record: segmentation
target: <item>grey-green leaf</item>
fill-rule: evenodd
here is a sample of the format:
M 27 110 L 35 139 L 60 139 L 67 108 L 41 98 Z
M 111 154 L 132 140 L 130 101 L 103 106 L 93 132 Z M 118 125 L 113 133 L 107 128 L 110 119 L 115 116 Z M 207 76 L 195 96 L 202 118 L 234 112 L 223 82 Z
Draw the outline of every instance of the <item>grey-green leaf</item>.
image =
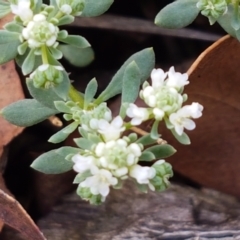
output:
M 164 145 L 156 145 L 148 148 L 144 151 L 153 153 L 155 155 L 155 159 L 161 159 L 169 157 L 173 155 L 176 151 L 176 149 L 174 149 L 171 145 L 167 144 L 162 144 Z
M 58 37 L 58 40 L 62 42 L 66 43 L 72 46 L 79 48 L 85 48 L 90 47 L 90 44 L 89 43 L 84 37 L 75 35 L 69 35 L 65 38 L 62 38 Z
M 156 139 L 154 139 L 150 136 L 152 135 L 150 134 L 143 136 L 136 141 L 136 143 L 140 143 L 144 145 L 144 146 L 149 145 L 156 143 Z M 159 135 L 158 137 L 160 137 Z
M 156 159 L 154 154 L 151 152 L 144 151 L 140 157 L 139 160 L 142 161 L 152 161 Z
M 43 105 L 36 100 L 34 99 L 24 99 L 11 104 L 6 107 L 2 109 L 1 113 L 6 120 L 15 125 L 24 127 L 31 126 L 40 122 L 55 114 L 59 113 L 57 110 L 51 109 Z
M 74 21 L 74 17 L 70 15 L 67 15 L 63 16 L 63 17 L 59 19 L 59 21 L 57 25 L 60 26 L 69 24 L 73 22 Z
M 51 108 L 55 110 L 56 110 L 54 103 L 54 101 L 57 101 L 62 100 L 53 90 L 53 88 L 46 89 L 42 88 L 35 88 L 31 79 L 27 79 L 27 81 L 26 81 L 28 89 L 32 97 L 36 99 L 39 102 L 47 107 Z
M 4 1 L 0 1 L 0 18 L 2 18 L 11 12 L 10 5 L 9 3 Z
M 57 47 L 62 51 L 64 57 L 73 65 L 79 67 L 84 67 L 90 64 L 94 59 L 94 52 L 92 48 L 90 47 L 83 48 L 79 48 L 69 45 L 65 45 L 61 44 Z
M 24 61 L 22 65 L 22 71 L 24 75 L 27 75 L 33 71 L 35 64 L 35 58 L 34 49 L 31 49 Z
M 114 1 L 115 0 L 97 0 L 99 1 L 93 0 L 85 0 L 85 3 L 83 11 L 81 15 L 81 17 L 93 17 L 98 16 L 102 14 L 108 10 Z
M 183 132 L 183 133 L 182 135 L 178 135 L 174 129 L 171 129 L 171 131 L 175 138 L 181 143 L 185 145 L 189 145 L 191 142 L 187 134 Z
M 91 148 L 94 143 L 88 139 L 84 138 L 75 138 L 74 141 L 77 145 L 79 148 L 91 150 Z
M 0 64 L 6 63 L 7 62 L 13 59 L 17 56 L 18 52 L 18 47 L 21 43 L 19 39 L 19 34 L 17 33 L 11 32 L 4 30 L 0 30 Z
M 155 63 L 155 56 L 154 52 L 152 48 L 148 48 L 136 53 L 129 58 L 122 66 L 114 76 L 111 81 L 107 87 L 100 95 L 95 102 L 96 103 L 98 104 L 105 101 L 118 94 L 122 91 L 123 78 L 126 67 L 133 61 L 136 63 L 139 69 L 141 76 L 141 83 L 147 79 L 150 75 L 151 72 L 154 67 Z
M 62 82 L 53 87 L 53 91 L 61 98 L 65 100 L 67 100 L 70 87 L 70 81 L 67 73 L 65 72 L 67 71 L 63 71 L 62 74 L 63 74 L 63 78 Z
M 75 154 L 79 153 L 79 149 L 77 148 L 72 147 L 68 146 L 64 146 L 66 147 L 62 147 L 60 148 L 55 150 L 57 154 L 58 154 L 64 157 L 65 158 L 70 154 Z
M 61 155 L 57 154 L 56 150 L 52 150 L 50 151 L 45 153 L 41 155 L 36 159 L 34 161 L 31 165 L 31 167 L 38 171 L 39 171 L 46 174 L 58 174 L 66 172 L 71 170 L 74 164 L 73 162 L 65 160 L 65 158 Z
M 8 24 L 4 25 L 4 29 L 6 29 L 8 31 L 13 32 L 22 33 L 22 31 L 24 27 L 19 24 L 18 24 L 14 22 L 9 22 L 11 23 L 6 23 Z M 1 4 L 0 6 L 1 8 Z
M 93 78 L 88 84 L 85 91 L 84 100 L 84 109 L 86 109 L 89 104 L 90 103 L 91 103 L 94 98 L 95 95 L 97 91 L 98 85 L 98 84 L 95 78 Z
M 198 1 L 199 0 L 178 0 L 169 4 L 162 9 L 157 15 L 155 19 L 155 24 L 161 27 L 166 28 L 174 29 L 175 28 L 182 28 L 187 26 L 193 22 L 199 13 L 200 11 L 197 7 L 196 5 Z
M 222 28 L 229 34 L 234 37 L 236 37 L 236 32 L 234 28 L 232 27 L 231 22 L 232 17 L 233 13 L 233 7 L 230 5 L 229 4 L 227 12 L 218 18 L 217 21 Z
M 124 103 L 133 103 L 137 99 L 139 92 L 141 81 L 141 74 L 139 69 L 135 61 L 132 61 L 126 68 L 124 72 L 122 90 L 122 97 L 121 102 Z
M 73 122 L 67 126 L 53 135 L 52 135 L 48 141 L 52 143 L 59 143 L 65 140 L 73 131 L 77 129 L 78 125 L 78 123 L 77 122 Z

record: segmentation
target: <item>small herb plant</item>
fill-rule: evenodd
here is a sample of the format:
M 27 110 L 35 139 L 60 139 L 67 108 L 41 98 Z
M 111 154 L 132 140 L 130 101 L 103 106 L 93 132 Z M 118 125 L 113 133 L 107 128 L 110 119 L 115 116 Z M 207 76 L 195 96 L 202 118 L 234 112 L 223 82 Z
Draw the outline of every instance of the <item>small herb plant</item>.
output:
M 190 140 L 184 129 L 192 131 L 195 127 L 194 120 L 202 116 L 203 106 L 195 101 L 189 105 L 184 104 L 188 97 L 183 88 L 189 83 L 187 74 L 178 73 L 172 66 L 167 73 L 160 69 L 155 69 L 155 56 L 152 48 L 145 49 L 129 57 L 113 77 L 104 91 L 96 97 L 98 86 L 96 79 L 90 80 L 84 92 L 77 91 L 71 83 L 70 76 L 58 60 L 64 57 L 69 58 L 68 52 L 75 51 L 82 63 L 85 59 L 82 49 L 91 49 L 90 43 L 83 36 L 69 35 L 66 30 L 62 30 L 64 25 L 72 23 L 76 17 L 93 17 L 103 14 L 111 5 L 114 0 L 51 0 L 49 4 L 34 0 L 10 0 L 0 2 L 0 16 L 3 17 L 11 12 L 14 16 L 13 21 L 6 24 L 0 32 L 0 64 L 4 63 L 14 59 L 26 77 L 26 85 L 33 99 L 21 100 L 10 105 L 1 110 L 1 116 L 15 125 L 27 127 L 38 123 L 55 114 L 62 114 L 68 125 L 50 137 L 49 142 L 56 143 L 62 142 L 74 131 L 79 131 L 79 137 L 74 139 L 76 146 L 66 146 L 46 152 L 40 156 L 32 163 L 31 167 L 46 174 L 59 174 L 73 169 L 77 173 L 73 183 L 78 185 L 77 194 L 83 199 L 93 204 L 100 204 L 105 201 L 111 188 L 121 188 L 124 181 L 129 178 L 133 180 L 141 191 L 164 191 L 169 185 L 169 178 L 173 176 L 172 166 L 163 159 L 175 154 L 176 150 L 164 140 L 160 138 L 158 125 L 162 121 L 178 141 L 183 144 L 190 144 Z M 205 0 L 177 0 L 162 10 L 156 17 L 156 24 L 166 27 L 183 27 L 191 23 L 200 11 L 209 18 L 211 25 L 216 21 L 222 23 L 228 14 L 229 25 L 222 24 L 224 28 L 233 30 L 234 34 L 238 37 L 238 9 L 238 0 L 236 5 L 229 1 Z M 117 95 L 121 95 L 121 105 L 117 116 L 113 116 L 111 109 L 107 106 L 107 101 Z M 150 119 L 153 123 L 149 134 L 137 126 Z M 138 96 L 145 107 L 140 107 L 135 104 Z M 141 166 L 140 161 L 148 162 L 148 166 Z M 78 65 L 78 59 L 72 59 L 71 63 Z M 147 81 L 150 76 L 151 82 Z

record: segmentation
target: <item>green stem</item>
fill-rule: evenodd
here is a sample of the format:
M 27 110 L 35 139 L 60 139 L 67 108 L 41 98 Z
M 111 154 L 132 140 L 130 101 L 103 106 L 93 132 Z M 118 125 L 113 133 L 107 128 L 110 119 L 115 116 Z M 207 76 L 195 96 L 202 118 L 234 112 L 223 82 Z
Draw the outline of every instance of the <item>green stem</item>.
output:
M 70 85 L 69 93 L 68 94 L 71 100 L 75 102 L 78 102 L 81 108 L 85 107 L 84 106 L 84 97 L 72 86 L 74 85 Z
M 49 63 L 48 60 L 47 53 L 47 49 L 45 45 L 44 44 L 41 48 L 42 54 L 42 60 L 43 64 L 48 64 Z
M 59 19 L 64 15 L 60 10 L 55 16 L 54 18 Z

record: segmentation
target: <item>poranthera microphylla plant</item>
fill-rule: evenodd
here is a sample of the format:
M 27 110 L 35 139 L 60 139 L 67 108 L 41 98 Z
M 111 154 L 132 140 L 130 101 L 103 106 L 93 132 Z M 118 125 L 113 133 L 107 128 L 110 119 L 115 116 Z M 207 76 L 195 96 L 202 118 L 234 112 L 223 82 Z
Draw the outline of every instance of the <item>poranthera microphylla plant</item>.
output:
M 186 105 L 187 95 L 184 91 L 185 86 L 189 84 L 188 75 L 176 72 L 173 66 L 166 73 L 161 69 L 155 69 L 155 59 L 153 49 L 147 48 L 130 56 L 113 77 L 104 91 L 96 98 L 98 85 L 95 78 L 89 81 L 84 93 L 79 92 L 72 86 L 69 75 L 59 61 L 63 56 L 69 58 L 68 52 L 74 51 L 79 53 L 79 58 L 84 61 L 84 49 L 91 49 L 90 43 L 82 36 L 70 35 L 61 27 L 72 22 L 78 17 L 93 17 L 103 14 L 111 5 L 114 0 L 53 0 L 46 4 L 41 1 L 31 0 L 0 1 L 0 16 L 3 17 L 11 12 L 14 16 L 14 20 L 6 24 L 0 32 L 0 64 L 15 59 L 26 78 L 26 85 L 33 99 L 27 99 L 16 102 L 1 110 L 1 115 L 10 122 L 19 126 L 30 126 L 38 123 L 53 115 L 62 113 L 64 119 L 70 123 L 65 127 L 50 137 L 49 142 L 56 143 L 62 142 L 74 131 L 79 131 L 79 138 L 75 138 L 76 147 L 66 146 L 47 152 L 38 157 L 31 165 L 34 169 L 47 174 L 59 174 L 73 169 L 76 173 L 74 184 L 78 184 L 77 195 L 93 204 L 99 204 L 104 202 L 109 193 L 111 188 L 121 188 L 123 182 L 127 179 L 132 179 L 141 191 L 164 191 L 169 185 L 169 178 L 173 176 L 172 166 L 164 160 L 175 153 L 175 149 L 160 137 L 158 125 L 162 121 L 179 142 L 183 144 L 190 144 L 190 140 L 184 130 L 193 130 L 196 126 L 194 120 L 202 116 L 203 106 L 196 102 Z M 174 28 L 184 27 L 191 23 L 200 12 L 209 18 L 210 24 L 217 22 L 229 33 L 235 37 L 240 38 L 239 1 L 221 0 L 177 0 L 163 8 L 156 17 L 155 23 L 163 27 Z M 107 106 L 107 100 L 121 93 L 121 106 L 117 116 L 113 116 L 111 109 Z M 139 125 L 148 120 L 153 122 L 150 133 L 142 132 Z M 135 100 L 139 97 L 142 102 L 144 107 L 137 106 Z M 147 161 L 149 166 L 141 166 L 141 161 Z M 125 134 L 131 130 L 130 135 Z M 150 82 L 147 81 L 150 76 Z

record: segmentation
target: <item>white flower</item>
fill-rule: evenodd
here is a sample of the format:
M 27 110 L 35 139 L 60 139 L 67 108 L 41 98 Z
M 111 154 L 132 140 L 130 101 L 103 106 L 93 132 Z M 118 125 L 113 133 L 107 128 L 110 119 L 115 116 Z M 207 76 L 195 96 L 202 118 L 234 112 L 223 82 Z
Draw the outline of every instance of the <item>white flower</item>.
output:
M 140 125 L 141 123 L 149 118 L 149 114 L 147 109 L 145 108 L 140 108 L 134 104 L 132 103 L 130 103 L 128 108 L 126 112 L 127 116 L 131 118 L 132 118 L 131 123 L 133 125 Z
M 94 175 L 87 178 L 82 182 L 80 183 L 80 187 L 89 188 L 91 193 L 94 195 L 96 195 L 100 194 L 104 197 L 106 197 L 109 193 L 109 187 L 112 186 L 116 185 L 118 182 L 117 178 L 113 177 L 111 172 L 109 171 L 108 170 L 95 168 L 96 169 L 92 169 L 91 172 Z
M 100 119 L 98 122 L 98 132 L 103 135 L 104 140 L 107 141 L 115 140 L 119 138 L 121 134 L 125 129 L 125 128 L 123 125 L 123 121 L 121 117 L 119 116 L 117 116 L 117 117 L 113 119 L 111 123 L 110 123 L 104 119 Z
M 61 6 L 60 9 L 63 13 L 67 15 L 71 14 L 72 10 L 72 7 L 70 5 L 66 4 L 65 4 Z
M 123 139 L 119 139 L 117 140 L 113 140 L 106 143 L 102 142 L 98 143 L 95 149 L 95 153 L 99 160 L 101 167 L 111 170 L 114 175 L 118 177 L 122 177 L 128 173 L 128 168 L 137 163 L 141 154 L 142 150 L 140 145 L 136 143 L 131 143 L 129 146 L 127 141 Z
M 83 156 L 79 154 L 77 154 L 72 157 L 72 161 L 75 163 L 73 167 L 73 169 L 77 172 L 82 173 L 88 170 L 95 169 L 96 167 L 96 159 L 92 156 Z
M 168 79 L 166 81 L 166 85 L 170 87 L 177 88 L 175 89 L 179 90 L 186 85 L 189 84 L 188 78 L 188 74 L 186 73 L 182 74 L 178 72 L 175 72 L 174 66 L 173 68 L 172 66 L 169 70 L 168 75 Z
M 176 113 L 172 113 L 169 117 L 169 120 L 170 122 L 173 126 L 178 135 L 182 135 L 185 127 L 188 130 L 193 130 L 196 126 L 195 122 L 189 118 L 198 118 L 202 116 L 202 114 L 203 106 L 198 103 L 192 103 L 191 105 L 187 105 L 178 110 Z
M 155 188 L 154 187 L 150 182 L 150 179 L 154 178 L 156 174 L 156 170 L 154 168 L 150 167 L 143 167 L 139 165 L 135 165 L 131 168 L 130 172 L 130 176 L 136 179 L 139 184 L 148 184 L 150 188 L 150 189 L 154 191 Z
M 162 69 L 158 68 L 160 69 L 153 69 L 151 73 L 151 77 L 152 83 L 153 88 L 158 88 L 162 86 L 163 86 L 164 82 L 165 77 L 166 79 L 167 73 L 165 73 Z
M 101 104 L 91 110 L 83 110 L 80 117 L 80 121 L 84 130 L 89 131 L 93 131 L 94 129 L 94 133 L 99 127 L 99 120 L 102 119 L 108 122 L 112 120 L 112 115 L 111 110 L 107 107 L 106 103 L 101 103 Z
M 56 43 L 57 37 L 59 30 L 59 28 L 55 26 L 51 23 L 47 21 L 46 16 L 42 14 L 38 14 L 34 15 L 33 20 L 31 21 L 27 24 L 26 28 L 23 29 L 22 34 L 23 38 L 28 41 L 28 46 L 31 48 L 35 48 L 43 46 L 43 45 L 52 46 Z
M 31 1 L 29 0 L 18 0 L 17 5 L 13 4 L 10 5 L 12 13 L 20 17 L 24 24 L 27 23 L 32 20 L 33 14 L 33 12 L 30 7 L 31 3 Z
M 140 96 L 149 107 L 153 108 L 153 113 L 156 120 L 161 120 L 165 115 L 169 116 L 170 114 L 175 112 L 180 109 L 184 100 L 183 96 L 179 93 L 177 88 L 172 86 L 168 86 L 168 78 L 166 81 L 165 79 L 167 75 L 162 69 L 153 69 L 151 74 L 152 82 L 152 86 L 145 82 L 143 85 L 143 90 L 140 91 Z M 178 85 L 179 86 L 183 84 L 187 84 L 183 81 L 185 74 L 181 75 L 180 73 L 175 73 L 174 69 L 171 68 L 170 78 L 171 77 L 175 74 L 176 75 L 175 79 Z M 172 81 L 169 80 L 171 84 Z M 174 74 L 173 73 L 174 70 Z
M 194 102 L 190 105 L 185 106 L 182 108 L 187 109 L 187 111 L 190 117 L 194 118 L 194 119 L 198 118 L 202 116 L 203 106 L 201 104 Z

